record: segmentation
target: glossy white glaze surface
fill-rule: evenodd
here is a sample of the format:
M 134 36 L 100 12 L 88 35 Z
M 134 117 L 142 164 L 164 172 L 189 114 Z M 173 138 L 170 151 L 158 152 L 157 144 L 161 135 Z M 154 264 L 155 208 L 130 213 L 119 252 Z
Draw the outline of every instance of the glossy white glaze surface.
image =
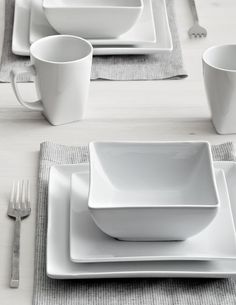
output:
M 142 15 L 133 28 L 125 34 L 116 39 L 112 40 L 114 42 L 110 45 L 103 45 L 108 42 L 104 39 L 102 45 L 98 46 L 97 41 L 93 53 L 95 55 L 111 55 L 134 54 L 156 54 L 164 52 L 167 54 L 173 50 L 173 45 L 172 36 L 170 31 L 165 0 L 158 0 L 155 5 L 157 6 L 156 12 L 152 16 L 154 21 L 154 29 L 151 30 L 155 32 L 156 42 L 143 42 L 143 38 L 138 33 L 142 30 L 143 33 L 147 32 L 149 37 L 150 33 L 150 22 L 152 18 L 148 17 L 149 21 L 147 26 L 147 20 L 145 16 L 145 22 L 142 21 Z M 15 6 L 14 23 L 12 42 L 12 52 L 17 55 L 25 56 L 29 56 L 30 43 L 29 39 L 30 33 L 30 23 L 31 6 L 29 0 L 16 0 Z M 41 31 L 40 35 L 44 34 L 51 35 L 52 33 L 51 25 L 48 30 L 48 22 L 43 25 L 43 32 Z M 126 44 L 130 39 L 133 41 L 137 39 L 139 41 L 134 46 L 126 45 L 128 46 L 120 45 L 120 41 L 122 41 Z M 147 5 L 151 4 L 154 0 L 148 1 L 144 0 Z M 123 40 L 123 36 L 126 36 L 127 41 Z M 94 43 L 95 39 L 90 41 Z M 148 37 L 146 33 L 144 37 Z M 38 22 L 41 23 L 41 18 Z M 36 36 L 39 37 L 39 32 Z
M 13 70 L 11 74 L 13 87 L 19 102 L 24 106 L 32 110 L 41 111 L 52 125 L 60 125 L 79 120 L 84 116 L 90 81 L 90 77 L 93 51 L 92 45 L 87 41 L 75 36 L 57 35 L 43 38 L 35 42 L 30 48 L 31 62 L 31 67 L 22 68 L 21 70 Z M 15 81 L 18 74 L 28 72 L 35 76 L 35 82 L 39 100 L 34 103 L 30 103 L 23 100 L 17 86 Z
M 50 175 L 48 211 L 47 256 L 47 272 L 50 277 L 62 279 L 89 278 L 95 278 L 134 277 L 224 277 L 228 277 L 236 275 L 236 261 L 221 259 L 209 262 L 193 261 L 171 261 L 127 262 L 83 264 L 79 263 L 73 263 L 70 259 L 69 247 L 70 215 L 70 195 L 71 175 L 80 170 L 81 165 L 61 165 L 52 168 Z M 230 187 L 236 180 L 236 166 L 234 162 L 216 162 L 215 167 L 225 170 L 226 180 L 229 186 L 229 195 L 231 199 L 235 194 L 235 188 Z M 235 209 L 233 209 L 233 216 L 235 220 Z M 55 238 L 55 236 L 60 236 L 60 238 Z
M 70 256 L 72 261 L 80 263 L 135 261 L 157 261 L 161 260 L 165 261 L 172 260 L 211 260 L 227 258 L 236 258 L 236 242 L 234 226 L 227 190 L 225 179 L 221 170 L 216 170 L 217 183 L 221 202 L 217 215 L 210 225 L 198 234 L 193 237 L 181 242 L 177 241 L 153 242 L 130 242 L 120 241 L 110 237 L 102 232 L 95 224 L 89 212 L 88 207 L 89 169 L 89 165 L 81 165 L 77 173 L 72 175 L 71 186 L 70 215 Z M 224 227 L 222 229 L 222 223 L 224 223 Z
M 99 0 L 87 1 L 79 0 L 75 1 L 69 0 L 70 1 L 62 0 L 58 1 L 50 0 L 43 0 L 43 8 L 46 16 L 49 22 L 56 31 L 61 34 L 67 34 L 80 36 L 87 39 L 110 38 L 115 38 L 128 31 L 133 26 L 141 15 L 143 7 L 143 0 L 132 0 L 125 1 L 121 0 L 111 1 Z
M 218 197 L 213 170 L 210 148 L 209 143 L 199 142 L 104 142 L 97 142 L 89 144 L 90 154 L 90 188 L 88 205 L 95 222 L 102 231 L 113 237 L 124 240 L 183 240 L 196 234 L 207 226 L 215 216 L 218 208 Z
M 128 32 L 121 35 L 115 39 L 90 39 L 90 42 L 94 45 L 128 45 L 132 44 L 141 43 L 156 42 L 156 33 L 155 29 L 154 18 L 152 8 L 152 0 L 143 0 L 143 9 L 141 15 L 138 19 L 135 24 Z M 46 36 L 53 35 L 57 33 L 52 27 L 49 23 L 44 13 L 42 5 L 43 0 L 32 0 L 31 6 L 30 21 L 30 27 L 29 31 L 30 41 L 32 43 L 41 38 Z
M 229 45 L 225 45 L 215 46 L 210 48 L 204 52 L 202 62 L 203 60 L 203 73 L 206 93 L 212 113 L 212 121 L 218 133 L 225 134 L 236 133 L 236 45 Z

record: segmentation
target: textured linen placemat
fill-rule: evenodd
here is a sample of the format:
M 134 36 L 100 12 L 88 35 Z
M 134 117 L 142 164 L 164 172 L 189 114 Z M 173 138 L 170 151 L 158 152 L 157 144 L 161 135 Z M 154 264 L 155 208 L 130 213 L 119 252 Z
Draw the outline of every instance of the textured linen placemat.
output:
M 46 142 L 41 144 L 40 155 L 38 201 L 38 208 L 36 222 L 35 274 L 33 300 L 33 305 L 160 305 L 224 305 L 236 304 L 235 280 L 229 279 L 142 279 L 124 279 L 74 280 L 57 280 L 48 278 L 46 274 L 46 240 L 47 218 L 47 195 L 49 172 L 50 166 L 57 164 L 74 164 L 88 161 L 88 152 L 87 147 L 70 147 Z M 232 143 L 226 143 L 218 146 L 213 146 L 212 149 L 214 160 L 235 160 L 234 149 Z
M 174 12 L 174 0 L 167 0 L 167 8 L 171 32 L 172 32 L 173 44 L 174 47 L 172 52 L 155 55 L 140 55 L 106 56 L 96 56 L 93 58 L 92 73 L 91 78 L 94 79 L 121 80 L 154 80 L 172 78 L 182 78 L 187 76 L 183 67 L 183 63 L 181 50 Z M 1 61 L 0 74 L 0 82 L 9 82 L 9 74 L 11 69 L 21 67 L 29 64 L 29 58 L 14 55 L 11 51 L 12 32 L 15 0 L 5 0 L 5 30 Z M 29 76 L 19 77 L 19 81 L 29 81 Z M 156 7 L 155 0 L 153 9 L 155 14 Z

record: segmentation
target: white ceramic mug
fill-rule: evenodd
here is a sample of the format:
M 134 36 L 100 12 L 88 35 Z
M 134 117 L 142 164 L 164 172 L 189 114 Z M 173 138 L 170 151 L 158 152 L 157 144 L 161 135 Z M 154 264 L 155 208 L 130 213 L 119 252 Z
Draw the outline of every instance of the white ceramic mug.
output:
M 15 94 L 20 104 L 32 110 L 41 111 L 52 125 L 58 125 L 68 123 L 74 121 L 81 120 L 83 117 L 89 89 L 93 49 L 91 43 L 79 37 L 67 35 L 56 35 L 40 39 L 31 45 L 30 49 L 31 65 L 23 68 L 11 71 L 11 80 Z M 38 95 L 40 99 L 34 102 L 27 102 L 22 98 L 17 85 L 17 75 L 29 73 L 35 77 L 35 82 Z
M 221 134 L 225 134 L 236 133 L 236 45 L 222 45 L 218 46 L 213 46 L 205 51 L 202 58 L 203 64 L 203 73 L 206 92 L 212 114 L 212 121 L 217 132 Z

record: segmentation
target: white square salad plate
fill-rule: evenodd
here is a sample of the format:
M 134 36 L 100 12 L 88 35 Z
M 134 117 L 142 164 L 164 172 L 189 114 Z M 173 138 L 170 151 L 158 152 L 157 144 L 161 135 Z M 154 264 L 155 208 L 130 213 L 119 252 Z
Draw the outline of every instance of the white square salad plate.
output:
M 221 170 L 216 170 L 216 178 L 219 191 L 221 205 L 219 207 L 218 212 L 214 220 L 202 231 L 196 235 L 183 241 L 176 241 L 154 242 L 149 241 L 141 242 L 136 242 L 120 241 L 111 237 L 104 233 L 97 227 L 92 218 L 88 208 L 89 176 L 89 164 L 82 164 L 78 172 L 72 175 L 71 188 L 70 236 L 70 256 L 72 261 L 82 263 L 134 261 L 167 260 L 199 260 L 232 259 L 236 258 L 236 241 L 234 225 L 227 190 L 224 174 Z
M 29 56 L 30 43 L 29 42 L 29 30 L 30 12 L 31 0 L 15 0 L 14 19 L 12 38 L 12 52 L 17 55 L 25 56 Z
M 129 45 L 139 43 L 153 42 L 152 43 L 156 42 L 156 35 L 153 15 L 152 6 L 152 0 L 144 0 L 144 4 L 142 13 L 135 26 L 126 33 L 122 35 L 115 39 L 88 39 L 94 45 Z M 43 10 L 42 5 L 43 0 L 32 0 L 31 9 L 30 20 L 30 24 L 29 39 L 31 44 L 41 38 L 52 35 L 56 35 L 57 33 L 50 24 L 47 19 Z
M 156 38 L 156 42 L 139 42 L 134 45 L 100 45 L 94 46 L 93 55 L 114 55 L 137 54 L 153 54 L 165 52 L 169 52 L 173 50 L 173 44 L 169 24 L 166 5 L 165 0 L 151 0 L 152 4 L 154 22 L 155 26 Z M 30 16 L 31 0 L 16 0 L 15 2 L 14 23 L 13 27 L 12 44 L 12 52 L 17 55 L 25 56 L 29 56 L 30 43 L 29 39 L 30 21 Z
M 131 262 L 112 262 L 87 264 L 75 263 L 70 260 L 69 242 L 70 220 L 70 195 L 71 175 L 79 171 L 80 165 L 59 165 L 52 167 L 50 174 L 48 200 L 47 253 L 46 267 L 48 276 L 52 278 L 63 279 L 100 278 L 142 277 L 190 277 L 213 278 L 224 278 L 236 276 L 236 260 L 228 260 L 222 259 L 210 261 L 161 261 Z M 236 222 L 236 202 L 231 200 L 236 198 L 236 162 L 216 162 L 215 167 L 224 170 L 225 175 L 228 186 L 234 220 Z

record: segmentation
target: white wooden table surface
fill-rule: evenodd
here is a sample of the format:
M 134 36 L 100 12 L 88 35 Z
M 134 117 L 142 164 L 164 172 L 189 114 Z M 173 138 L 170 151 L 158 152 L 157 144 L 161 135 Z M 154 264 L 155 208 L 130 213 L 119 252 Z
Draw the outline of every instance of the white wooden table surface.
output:
M 35 217 L 37 172 L 39 144 L 44 140 L 71 145 L 87 144 L 90 140 L 207 140 L 213 143 L 221 143 L 225 141 L 236 141 L 236 135 L 221 136 L 216 134 L 210 120 L 210 114 L 205 95 L 203 85 L 201 67 L 201 54 L 209 45 L 225 43 L 234 43 L 236 38 L 236 0 L 196 0 L 201 22 L 208 30 L 208 38 L 200 40 L 188 40 L 187 31 L 192 22 L 188 0 L 176 0 L 177 17 L 179 30 L 181 38 L 184 58 L 189 77 L 184 80 L 176 81 L 158 81 L 126 82 L 92 81 L 88 104 L 87 117 L 84 121 L 63 126 L 53 127 L 46 122 L 40 114 L 23 109 L 17 102 L 10 85 L 6 84 L 0 84 L 0 271 L 0 305 L 31 305 L 33 282 L 33 268 Z M 30 178 L 32 185 L 32 204 L 33 212 L 31 216 L 23 222 L 21 236 L 21 271 L 20 288 L 15 290 L 9 288 L 10 255 L 13 230 L 13 221 L 7 218 L 6 213 L 10 189 L 12 181 L 18 178 Z M 35 96 L 33 84 L 21 84 L 25 97 L 32 100 Z M 0 36 L 2 40 L 4 0 L 0 0 Z

